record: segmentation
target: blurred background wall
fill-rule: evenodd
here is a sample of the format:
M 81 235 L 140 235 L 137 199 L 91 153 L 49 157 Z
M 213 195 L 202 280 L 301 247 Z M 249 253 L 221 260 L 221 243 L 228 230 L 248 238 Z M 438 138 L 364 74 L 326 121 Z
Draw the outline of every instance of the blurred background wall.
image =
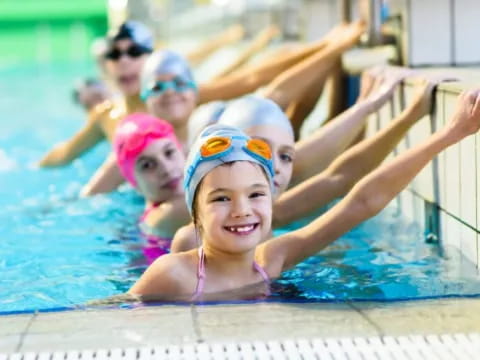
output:
M 8 62 L 31 61 L 48 62 L 58 60 L 83 60 L 90 57 L 90 47 L 93 39 L 104 35 L 107 30 L 107 1 L 103 0 L 0 0 L 0 62 Z

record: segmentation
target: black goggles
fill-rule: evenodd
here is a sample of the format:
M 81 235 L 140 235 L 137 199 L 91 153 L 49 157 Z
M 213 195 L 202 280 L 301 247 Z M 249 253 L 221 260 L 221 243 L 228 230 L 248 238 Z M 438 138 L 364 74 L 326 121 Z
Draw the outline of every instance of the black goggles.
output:
M 126 55 L 132 58 L 137 58 L 143 55 L 151 52 L 150 50 L 138 45 L 134 44 L 133 44 L 123 51 L 115 47 L 111 48 L 105 55 L 105 58 L 110 60 L 117 61 L 124 55 Z

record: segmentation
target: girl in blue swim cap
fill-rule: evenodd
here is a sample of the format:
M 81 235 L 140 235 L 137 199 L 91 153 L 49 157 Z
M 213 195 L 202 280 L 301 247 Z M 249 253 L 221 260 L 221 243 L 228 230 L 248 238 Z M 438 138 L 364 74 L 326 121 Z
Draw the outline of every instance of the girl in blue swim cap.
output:
M 273 239 L 265 240 L 269 232 L 272 215 L 272 181 L 270 153 L 264 142 L 252 142 L 250 138 L 237 130 L 230 130 L 223 127 L 206 129 L 193 146 L 187 162 L 185 173 L 186 200 L 202 243 L 200 248 L 181 253 L 165 255 L 152 264 L 130 290 L 130 294 L 143 296 L 147 299 L 175 300 L 179 299 L 196 301 L 261 297 L 269 294 L 268 282 L 307 258 L 316 254 L 348 230 L 378 213 L 441 151 L 478 131 L 480 127 L 480 90 L 474 90 L 461 95 L 454 115 L 447 125 L 425 141 L 379 167 L 356 184 L 349 194 L 330 210 L 304 227 Z M 248 287 L 248 294 L 237 290 Z

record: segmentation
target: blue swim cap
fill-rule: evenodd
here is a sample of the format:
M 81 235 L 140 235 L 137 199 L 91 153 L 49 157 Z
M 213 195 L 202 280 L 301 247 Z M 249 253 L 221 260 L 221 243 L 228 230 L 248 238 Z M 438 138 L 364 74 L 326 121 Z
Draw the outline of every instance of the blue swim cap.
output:
M 162 74 L 173 75 L 183 78 L 181 79 L 195 83 L 193 75 L 190 66 L 185 58 L 178 53 L 168 50 L 158 50 L 153 53 L 146 62 L 143 69 L 141 79 L 141 92 L 144 93 L 151 89 L 155 84 L 157 76 Z
M 188 123 L 188 145 L 191 146 L 197 137 L 203 129 L 210 125 L 216 124 L 227 106 L 227 103 L 223 101 L 213 101 L 197 107 L 193 113 L 190 117 Z
M 134 43 L 142 47 L 149 52 L 153 51 L 154 45 L 153 36 L 150 30 L 143 24 L 139 22 L 130 20 L 125 22 L 118 28 L 114 30 L 109 34 L 108 39 L 109 45 L 112 46 L 115 41 L 123 39 L 130 39 Z
M 184 174 L 184 184 L 186 201 L 190 214 L 192 214 L 194 196 L 197 188 L 202 178 L 215 168 L 226 163 L 238 161 L 249 161 L 259 165 L 263 168 L 268 177 L 271 190 L 274 191 L 273 181 L 274 173 L 273 164 L 272 160 L 268 160 L 250 151 L 246 147 L 246 143 L 252 139 L 239 129 L 231 126 L 216 124 L 206 127 L 200 134 L 194 143 L 191 148 L 186 162 Z M 226 137 L 231 139 L 231 146 L 226 150 L 220 153 L 207 158 L 203 158 L 200 151 L 203 145 L 210 139 L 216 137 Z
M 235 126 L 245 131 L 251 127 L 259 125 L 274 125 L 280 127 L 289 133 L 293 139 L 294 133 L 290 121 L 285 114 L 277 104 L 271 100 L 258 96 L 250 95 L 231 102 L 220 117 L 218 123 Z

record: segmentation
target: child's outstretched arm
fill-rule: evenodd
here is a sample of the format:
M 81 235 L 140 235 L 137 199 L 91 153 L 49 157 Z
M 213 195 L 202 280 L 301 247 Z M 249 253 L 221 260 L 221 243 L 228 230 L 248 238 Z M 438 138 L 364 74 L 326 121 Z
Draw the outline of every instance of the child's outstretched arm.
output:
M 235 43 L 243 38 L 245 31 L 242 25 L 237 24 L 230 27 L 223 32 L 216 36 L 208 40 L 193 50 L 191 50 L 186 56 L 189 63 L 194 66 L 199 64 L 212 54 L 214 52 L 220 48 L 227 45 Z
M 343 24 L 336 27 L 322 39 L 304 47 L 299 50 L 281 57 L 275 58 L 270 61 L 262 63 L 256 66 L 252 66 L 216 80 L 213 80 L 199 86 L 198 99 L 199 104 L 201 104 L 216 100 L 227 100 L 247 94 L 254 91 L 260 87 L 266 85 L 287 69 L 317 52 L 327 47 L 331 40 L 346 28 Z
M 403 138 L 410 128 L 420 119 L 429 113 L 433 96 L 432 94 L 434 86 L 438 83 L 438 79 L 421 84 L 413 101 L 404 111 L 385 128 L 381 130 L 372 137 L 361 142 L 340 155 L 326 170 L 289 190 L 276 201 L 274 208 L 274 221 L 276 226 L 281 226 L 304 216 L 312 211 L 328 204 L 335 199 L 344 195 L 364 176 L 377 167 L 388 155 Z
M 459 98 L 456 111 L 449 123 L 422 143 L 410 149 L 391 161 L 382 165 L 358 182 L 347 196 L 329 211 L 310 224 L 299 230 L 275 239 L 270 240 L 260 246 L 258 250 L 263 251 L 260 255 L 266 263 L 272 264 L 271 272 L 282 271 L 291 267 L 324 248 L 344 233 L 363 221 L 375 215 L 383 209 L 398 193 L 402 191 L 427 163 L 440 152 L 464 138 L 477 132 L 480 127 L 480 90 L 475 90 L 462 93 Z
M 110 192 L 114 190 L 124 182 L 124 179 L 119 170 L 114 153 L 110 153 L 105 161 L 88 182 L 82 189 L 79 196 L 91 196 L 97 194 Z
M 239 69 L 240 67 L 250 60 L 252 56 L 253 56 L 265 48 L 270 42 L 273 38 L 279 34 L 279 28 L 273 25 L 270 25 L 261 31 L 241 53 L 235 58 L 233 62 L 224 69 L 219 72 L 214 78 L 214 80 L 219 79 L 228 75 Z
M 56 146 L 41 159 L 39 163 L 39 167 L 51 167 L 67 165 L 72 161 L 104 139 L 104 132 L 100 129 L 94 116 L 90 116 L 85 126 L 69 140 Z
M 367 116 L 381 107 L 389 100 L 397 84 L 410 73 L 410 70 L 394 70 L 391 75 L 383 79 L 369 95 L 361 95 L 362 99 L 331 121 L 316 131 L 309 137 L 301 141 L 296 144 L 294 168 L 291 183 L 294 185 L 303 181 L 326 169 L 336 157 L 340 154 L 347 148 L 363 129 Z M 360 90 L 367 91 L 363 89 L 369 85 L 369 82 L 365 82 L 365 86 Z
M 277 103 L 282 109 L 286 109 L 291 102 L 299 100 L 306 89 L 318 82 L 323 82 L 329 74 L 328 71 L 335 65 L 342 53 L 357 43 L 364 30 L 364 25 L 361 23 L 352 23 L 345 28 L 345 30 L 330 41 L 327 46 L 281 74 L 274 79 L 263 92 L 263 95 Z

